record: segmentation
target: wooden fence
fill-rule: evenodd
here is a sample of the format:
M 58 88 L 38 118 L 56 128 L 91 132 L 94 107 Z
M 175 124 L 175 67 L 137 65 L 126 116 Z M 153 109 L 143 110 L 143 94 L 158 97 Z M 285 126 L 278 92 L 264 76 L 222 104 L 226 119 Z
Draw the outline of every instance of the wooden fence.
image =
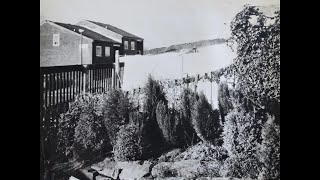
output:
M 41 158 L 46 161 L 54 158 L 55 154 L 56 140 L 58 121 L 61 113 L 66 112 L 69 106 L 69 103 L 73 101 L 76 97 L 76 96 L 85 92 L 96 93 L 102 93 L 108 91 L 113 88 L 119 87 L 120 85 L 118 77 L 114 72 L 114 64 L 98 64 L 96 65 L 89 65 L 85 67 L 81 65 L 54 67 L 41 67 L 40 70 L 40 129 L 41 137 L 40 142 Z M 120 78 L 123 78 L 124 63 L 120 63 Z

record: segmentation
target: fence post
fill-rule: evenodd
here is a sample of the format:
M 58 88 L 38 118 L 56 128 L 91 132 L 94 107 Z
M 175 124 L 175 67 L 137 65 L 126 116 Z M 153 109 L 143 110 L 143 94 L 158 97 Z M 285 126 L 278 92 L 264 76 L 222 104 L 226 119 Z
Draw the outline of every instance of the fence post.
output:
M 114 89 L 116 87 L 115 84 L 115 66 L 113 63 L 112 71 L 112 75 L 111 73 L 112 77 L 111 76 L 112 83 L 112 88 Z
M 121 83 L 120 73 L 120 69 L 119 54 L 119 50 L 116 50 L 115 53 L 115 67 L 114 65 L 115 69 L 115 74 L 114 74 L 115 76 L 115 80 L 117 90 L 119 87 L 120 89 Z

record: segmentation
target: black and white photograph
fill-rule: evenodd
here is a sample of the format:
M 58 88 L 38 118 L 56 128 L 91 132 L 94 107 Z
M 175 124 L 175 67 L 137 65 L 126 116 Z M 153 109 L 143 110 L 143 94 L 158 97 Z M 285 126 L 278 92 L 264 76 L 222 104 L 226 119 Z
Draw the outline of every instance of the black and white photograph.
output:
M 40 180 L 220 180 L 280 180 L 280 0 L 40 0 Z

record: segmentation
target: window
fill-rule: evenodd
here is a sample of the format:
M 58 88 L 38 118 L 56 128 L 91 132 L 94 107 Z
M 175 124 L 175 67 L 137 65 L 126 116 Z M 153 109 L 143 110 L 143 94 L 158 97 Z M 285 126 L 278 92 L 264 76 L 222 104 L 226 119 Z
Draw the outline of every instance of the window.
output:
M 128 48 L 128 41 L 124 41 L 124 49 L 127 50 Z
M 100 46 L 96 46 L 96 56 L 101 57 L 102 55 L 102 47 Z
M 58 34 L 53 34 L 53 46 L 59 46 L 60 44 L 60 35 Z
M 135 50 L 135 42 L 133 41 L 131 41 L 131 50 Z
M 110 55 L 110 47 L 106 46 L 105 49 L 105 57 L 109 57 Z

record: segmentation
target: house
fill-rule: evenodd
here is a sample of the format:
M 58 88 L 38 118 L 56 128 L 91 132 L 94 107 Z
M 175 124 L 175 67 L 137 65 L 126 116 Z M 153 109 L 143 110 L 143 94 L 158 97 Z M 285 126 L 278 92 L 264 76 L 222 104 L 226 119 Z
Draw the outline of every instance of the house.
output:
M 96 22 L 88 20 L 83 20 L 76 24 L 101 34 L 109 38 L 121 43 L 120 50 L 120 55 L 134 55 L 139 54 L 143 55 L 143 43 L 144 39 L 121 29 L 111 25 L 98 22 Z
M 118 50 L 120 51 L 121 43 L 98 33 L 91 30 L 87 28 L 76 25 L 62 23 L 49 21 L 45 21 L 40 24 L 40 67 L 64 66 L 77 65 L 104 64 L 111 63 L 115 63 L 115 51 Z

